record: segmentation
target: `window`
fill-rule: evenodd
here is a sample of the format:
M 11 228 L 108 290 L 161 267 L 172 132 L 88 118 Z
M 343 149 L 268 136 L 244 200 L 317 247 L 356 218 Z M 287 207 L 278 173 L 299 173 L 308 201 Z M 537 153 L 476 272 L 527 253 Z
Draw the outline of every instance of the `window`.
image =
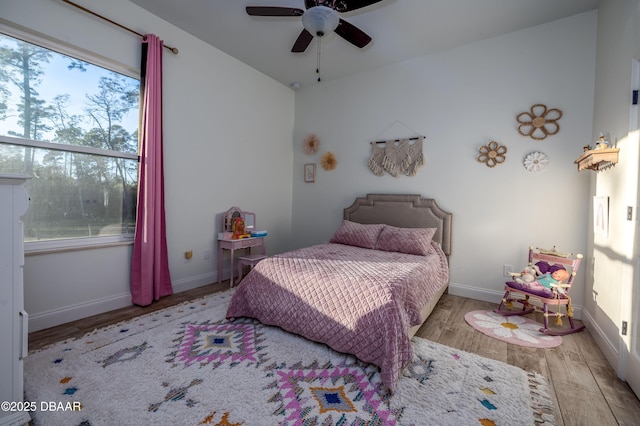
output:
M 0 173 L 16 173 L 30 176 L 27 185 L 31 201 L 24 219 L 25 242 L 46 242 L 44 246 L 80 245 L 132 238 L 135 224 L 138 170 L 137 151 L 139 80 L 74 57 L 4 34 L 0 32 Z

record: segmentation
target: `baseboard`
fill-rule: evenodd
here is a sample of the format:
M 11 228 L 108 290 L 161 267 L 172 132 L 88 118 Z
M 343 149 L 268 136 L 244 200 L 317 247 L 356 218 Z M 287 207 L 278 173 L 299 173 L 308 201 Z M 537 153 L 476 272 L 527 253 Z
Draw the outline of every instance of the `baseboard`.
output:
M 180 280 L 176 280 L 172 281 L 172 285 L 175 293 L 179 293 L 185 291 L 190 290 L 217 282 L 217 273 L 208 273 L 201 275 Z
M 463 284 L 454 283 L 450 283 L 448 293 L 454 295 L 499 304 L 505 293 L 504 290 L 494 290 L 483 288 L 475 287 Z M 573 304 L 574 318 L 578 320 L 582 320 L 583 306 Z
M 29 332 L 33 332 L 95 315 L 117 309 L 129 306 L 131 305 L 131 295 L 128 293 L 93 300 L 49 311 L 29 315 Z
M 132 306 L 130 293 L 126 293 L 88 301 L 68 306 L 54 310 L 29 315 L 29 332 L 33 332 L 106 312 L 130 306 Z M 174 293 L 178 293 L 207 285 L 217 281 L 217 274 L 210 273 L 181 280 L 177 280 L 172 282 Z
M 583 316 L 583 321 L 597 345 L 600 349 L 605 357 L 609 362 L 611 366 L 619 377 L 621 377 L 621 372 L 619 371 L 620 359 L 619 346 L 610 340 L 599 325 L 588 311 L 585 310 Z
M 127 293 L 89 301 L 42 313 L 30 314 L 29 319 L 29 332 L 36 331 L 121 308 L 131 306 L 131 295 Z M 490 302 L 499 303 L 504 294 L 502 290 L 493 290 L 455 283 L 450 283 L 448 293 L 454 295 Z M 179 280 L 172 281 L 174 293 L 178 293 L 207 285 L 217 281 L 217 274 L 210 273 Z M 574 315 L 576 319 L 582 319 L 583 307 L 574 305 Z M 614 348 L 609 341 L 607 347 Z M 617 352 L 614 351 L 615 356 L 617 360 Z M 605 354 L 610 361 L 609 356 Z
M 482 288 L 475 287 L 463 284 L 453 283 L 449 283 L 449 294 L 479 300 L 490 302 L 499 303 L 504 294 L 504 291 L 498 291 Z

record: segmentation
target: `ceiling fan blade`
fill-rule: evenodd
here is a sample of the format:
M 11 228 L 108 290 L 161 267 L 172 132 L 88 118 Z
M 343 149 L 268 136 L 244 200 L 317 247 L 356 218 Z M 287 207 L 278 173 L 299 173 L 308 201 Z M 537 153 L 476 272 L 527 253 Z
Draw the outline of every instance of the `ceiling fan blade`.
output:
M 305 29 L 303 29 L 294 44 L 291 51 L 295 53 L 300 53 L 305 51 L 311 42 L 313 38 L 313 36 L 310 32 Z
M 340 19 L 338 26 L 335 30 L 336 33 L 344 39 L 354 45 L 360 48 L 364 47 L 371 42 L 372 38 L 355 26 L 351 24 L 344 20 Z
M 336 3 L 336 9 L 340 12 L 347 12 L 362 8 L 382 1 L 383 0 L 337 0 Z M 347 7 L 343 8 L 345 9 L 340 8 L 341 4 Z
M 304 14 L 304 10 L 297 8 L 284 7 L 258 6 L 247 6 L 246 9 L 247 13 L 252 16 L 273 16 L 280 17 L 301 16 Z
M 332 8 L 341 13 L 347 12 L 359 9 L 379 2 L 383 0 L 305 0 L 305 7 L 308 9 L 312 7 L 321 5 L 326 6 Z

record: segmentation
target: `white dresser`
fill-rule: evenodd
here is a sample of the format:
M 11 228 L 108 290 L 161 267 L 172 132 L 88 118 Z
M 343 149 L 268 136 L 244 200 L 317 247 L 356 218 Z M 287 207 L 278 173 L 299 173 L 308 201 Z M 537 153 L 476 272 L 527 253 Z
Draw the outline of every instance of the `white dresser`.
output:
M 0 411 L 0 425 L 20 425 L 30 421 L 30 417 L 23 407 L 23 358 L 28 354 L 28 317 L 24 309 L 23 271 L 24 259 L 23 224 L 20 218 L 27 212 L 29 197 L 23 185 L 27 181 L 27 176 L 0 174 L 0 343 L 0 393 L 0 401 L 3 405 Z M 9 402 L 8 406 L 3 402 Z

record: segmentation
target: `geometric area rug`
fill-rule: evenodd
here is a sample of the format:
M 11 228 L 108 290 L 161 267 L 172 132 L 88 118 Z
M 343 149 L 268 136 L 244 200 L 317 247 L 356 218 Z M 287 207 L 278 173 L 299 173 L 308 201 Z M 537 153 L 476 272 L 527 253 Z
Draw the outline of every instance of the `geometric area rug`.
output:
M 542 326 L 542 324 L 522 316 L 515 315 L 511 316 L 504 316 L 489 310 L 479 310 L 468 312 L 464 317 L 466 321 L 470 326 L 486 335 L 505 342 L 527 347 L 542 348 L 552 348 L 562 344 L 562 337 L 545 334 L 539 331 Z
M 412 340 L 414 358 L 404 371 L 393 394 L 381 383 L 378 368 L 314 342 L 246 318 L 227 321 L 225 315 L 233 289 L 136 318 L 89 334 L 79 339 L 63 341 L 28 355 L 24 363 L 26 400 L 35 403 L 31 415 L 34 425 L 94 426 L 107 425 L 248 425 L 513 425 L 554 424 L 553 407 L 544 377 L 510 365 L 418 338 Z

